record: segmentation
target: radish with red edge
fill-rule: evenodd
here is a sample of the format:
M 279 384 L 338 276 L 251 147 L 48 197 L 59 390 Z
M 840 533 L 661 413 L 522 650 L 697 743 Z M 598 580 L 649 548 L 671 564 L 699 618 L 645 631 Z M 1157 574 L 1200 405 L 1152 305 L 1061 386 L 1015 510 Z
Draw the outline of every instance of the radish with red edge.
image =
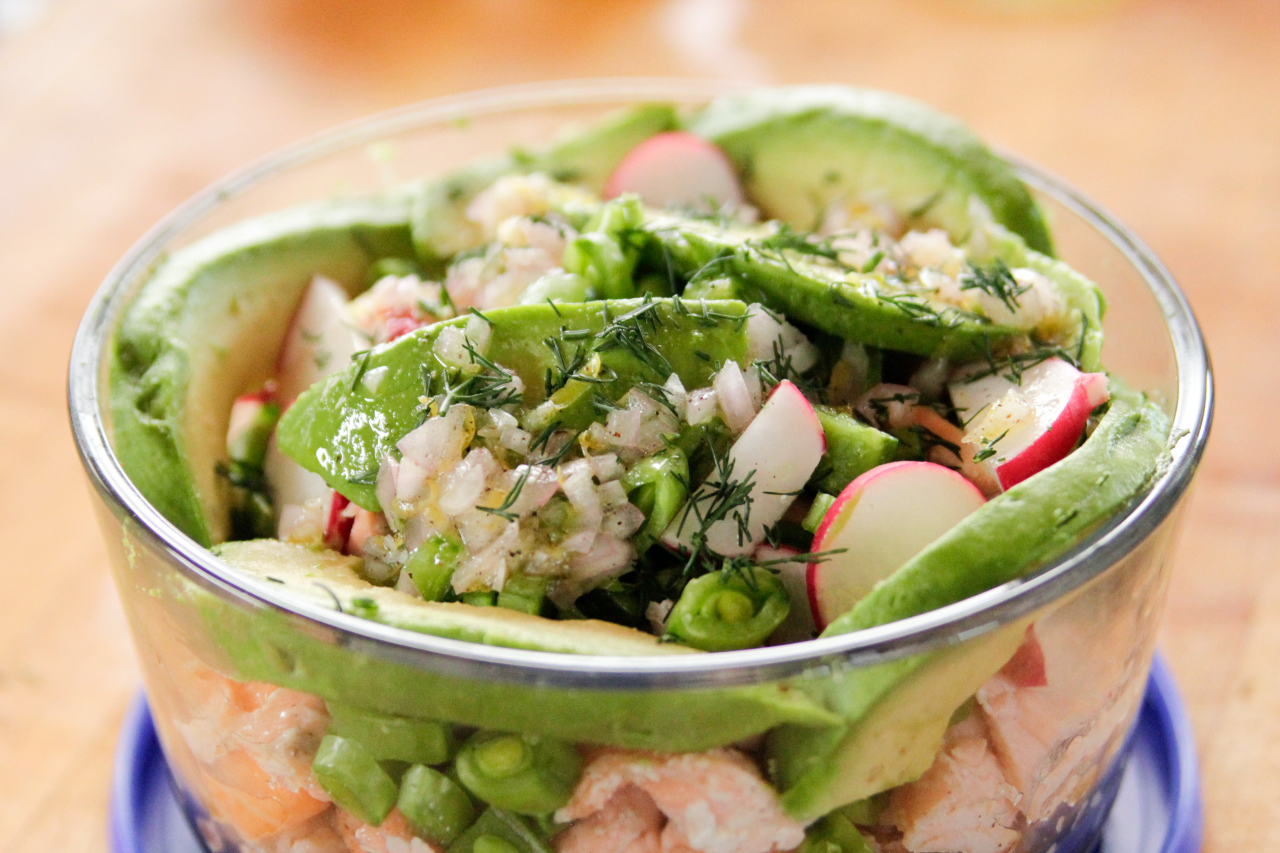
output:
M 949 386 L 953 404 L 968 421 L 964 442 L 974 448 L 974 461 L 986 467 L 998 480 L 1002 488 L 1007 489 L 1066 457 L 1077 444 L 1092 410 L 1109 399 L 1106 374 L 1083 373 L 1062 359 L 1052 358 L 1021 371 L 1020 383 L 1016 384 L 1003 375 L 995 374 L 971 381 L 952 382 Z
M 720 148 L 695 135 L 681 131 L 671 131 L 653 136 L 633 148 L 620 162 L 609 177 L 604 188 L 604 198 L 612 198 L 627 192 L 637 193 L 648 206 L 661 208 L 684 207 L 706 210 L 712 205 L 743 204 L 745 196 L 732 163 Z
M 341 286 L 329 279 L 317 275 L 308 287 L 293 317 L 277 360 L 277 396 L 282 408 L 288 408 L 299 395 L 316 382 L 344 368 L 350 361 L 353 354 L 366 346 L 358 334 L 350 325 L 347 315 L 348 296 Z
M 324 538 L 326 547 L 344 554 L 348 553 L 348 545 L 355 519 L 354 512 L 346 512 L 350 504 L 350 500 L 335 491 L 331 496 L 327 516 Z
M 730 469 L 730 483 L 745 483 L 750 475 L 749 505 L 744 502 L 730 509 L 725 517 L 712 522 L 705 531 L 705 544 L 710 551 L 723 556 L 742 556 L 752 553 L 764 539 L 764 530 L 780 520 L 817 467 L 827 447 L 821 424 L 811 405 L 793 383 L 784 380 L 776 386 L 763 407 L 730 448 L 723 466 Z M 686 553 L 691 549 L 693 535 L 699 530 L 698 512 L 687 503 L 662 536 L 663 544 Z M 699 488 L 691 500 L 704 515 L 715 507 L 715 473 Z M 740 531 L 739 515 L 745 523 Z
M 808 566 L 808 595 L 815 622 L 820 630 L 852 607 L 876 585 L 986 502 L 980 490 L 957 472 L 930 462 L 904 461 L 878 466 L 856 478 L 843 490 L 827 512 L 815 534 L 812 551 L 816 553 L 842 550 Z

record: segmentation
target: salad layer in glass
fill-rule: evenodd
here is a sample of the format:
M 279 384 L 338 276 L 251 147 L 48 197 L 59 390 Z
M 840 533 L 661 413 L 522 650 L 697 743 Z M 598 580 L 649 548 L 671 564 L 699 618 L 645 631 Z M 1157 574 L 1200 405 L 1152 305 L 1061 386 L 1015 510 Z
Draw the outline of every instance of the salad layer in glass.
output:
M 408 631 L 500 647 L 570 655 L 674 657 L 801 643 L 913 618 L 1016 582 L 1112 519 L 1164 469 L 1170 428 L 1166 412 L 1102 368 L 1103 298 L 1093 283 L 1058 259 L 1040 208 L 1010 167 L 955 121 L 897 96 L 834 87 L 729 94 L 693 111 L 649 102 L 612 115 L 547 147 L 524 149 L 382 193 L 292 208 L 225 227 L 161 260 L 118 324 L 110 371 L 113 447 L 134 484 L 170 521 L 252 582 L 276 587 L 290 600 Z M 205 840 L 249 850 L 767 853 L 771 851 L 1005 851 L 1054 843 L 1112 765 L 1140 696 L 1154 617 L 1089 620 L 1159 594 L 1141 568 L 1049 615 L 1032 612 L 934 652 L 732 689 L 667 693 L 555 691 L 405 670 L 191 589 L 189 622 L 147 632 L 173 701 L 153 694 L 167 751 L 199 807 Z M 1127 651 L 1102 661 L 1085 651 L 1111 640 Z

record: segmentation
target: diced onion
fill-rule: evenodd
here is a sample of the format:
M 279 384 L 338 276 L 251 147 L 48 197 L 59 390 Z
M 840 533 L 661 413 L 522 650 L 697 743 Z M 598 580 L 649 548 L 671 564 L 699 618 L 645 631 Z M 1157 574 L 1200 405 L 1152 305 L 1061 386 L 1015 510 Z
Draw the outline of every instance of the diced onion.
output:
M 755 410 L 751 402 L 750 393 L 741 370 L 737 363 L 730 359 L 716 375 L 713 381 L 713 386 L 717 392 L 720 409 L 731 432 L 738 433 L 745 429 L 755 417 Z

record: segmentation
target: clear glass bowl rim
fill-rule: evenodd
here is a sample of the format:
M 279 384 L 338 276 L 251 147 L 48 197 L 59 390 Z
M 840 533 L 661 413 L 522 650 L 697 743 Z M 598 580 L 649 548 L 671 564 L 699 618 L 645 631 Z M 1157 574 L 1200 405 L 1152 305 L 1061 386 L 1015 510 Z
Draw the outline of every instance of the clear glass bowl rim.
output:
M 75 338 L 69 367 L 68 404 L 76 447 L 93 487 L 120 520 L 194 583 L 237 606 L 278 611 L 314 631 L 321 626 L 352 652 L 370 655 L 456 677 L 558 688 L 634 689 L 698 689 L 766 682 L 832 667 L 867 665 L 963 641 L 1022 617 L 1072 592 L 1129 554 L 1168 517 L 1188 489 L 1207 442 L 1213 409 L 1213 383 L 1207 348 L 1187 300 L 1164 266 L 1130 229 L 1057 177 L 1004 152 L 1024 182 L 1082 217 L 1108 239 L 1139 272 L 1163 311 L 1176 360 L 1178 400 L 1171 424 L 1175 441 L 1167 467 L 1149 491 L 1066 553 L 1025 578 L 928 613 L 849 634 L 788 645 L 702 655 L 633 657 L 574 655 L 489 646 L 412 632 L 296 601 L 270 586 L 245 578 L 181 532 L 149 504 L 128 479 L 113 452 L 102 415 L 102 359 L 129 284 L 160 257 L 168 243 L 228 199 L 277 174 L 351 147 L 415 128 L 493 114 L 543 108 L 665 100 L 690 103 L 746 87 L 733 82 L 655 78 L 604 78 L 507 86 L 424 101 L 354 121 L 272 153 L 210 185 L 162 219 L 140 239 L 110 271 L 90 303 Z

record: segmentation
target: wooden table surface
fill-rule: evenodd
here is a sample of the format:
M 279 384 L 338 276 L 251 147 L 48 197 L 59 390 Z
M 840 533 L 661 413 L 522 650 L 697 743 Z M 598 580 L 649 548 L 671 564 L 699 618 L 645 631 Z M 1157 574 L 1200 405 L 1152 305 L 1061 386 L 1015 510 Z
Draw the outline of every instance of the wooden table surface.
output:
M 1210 341 L 1220 393 L 1214 434 L 1183 529 L 1162 640 L 1191 710 L 1203 763 L 1209 851 L 1275 850 L 1280 842 L 1280 484 L 1280 450 L 1261 428 L 1280 419 L 1280 68 L 1280 4 L 1272 0 L 1148 0 L 1144 2 L 901 0 L 568 0 L 564 2 L 399 0 L 49 0 L 43 5 L 0 0 L 0 99 L 0 531 L 16 550 L 0 569 L 0 853 L 100 851 L 106 849 L 105 811 L 115 734 L 139 679 L 64 414 L 64 374 L 72 335 L 89 297 L 115 260 L 161 215 L 219 175 L 292 140 L 358 116 L 414 100 L 504 83 L 585 76 L 662 75 L 738 78 L 764 82 L 841 81 L 900 90 L 963 117 L 987 137 L 1064 176 L 1129 223 L 1163 258 L 1186 290 Z

